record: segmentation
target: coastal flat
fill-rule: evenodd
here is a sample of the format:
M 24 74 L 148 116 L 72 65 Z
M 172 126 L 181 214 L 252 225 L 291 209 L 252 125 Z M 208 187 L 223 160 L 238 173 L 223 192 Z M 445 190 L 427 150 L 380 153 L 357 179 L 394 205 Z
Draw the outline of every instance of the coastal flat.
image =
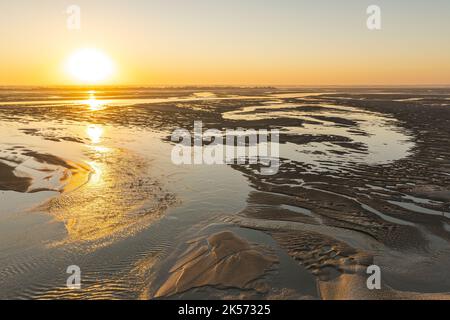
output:
M 450 144 L 450 90 L 442 88 L 313 88 L 309 89 L 243 88 L 196 88 L 160 89 L 106 88 L 97 94 L 98 103 L 80 100 L 83 92 L 41 88 L 3 100 L 0 104 L 0 195 L 3 206 L 0 210 L 0 298 L 160 298 L 353 299 L 450 299 L 450 280 L 447 275 L 450 264 Z M 280 167 L 276 175 L 260 175 L 260 164 L 206 165 L 176 165 L 172 163 L 170 134 L 178 127 L 193 131 L 194 121 L 200 121 L 205 129 L 280 129 Z M 83 291 L 71 291 L 66 288 L 66 267 L 76 263 L 83 271 Z M 366 287 L 367 267 L 375 264 L 382 269 L 382 290 L 371 291 Z M 49 91 L 56 91 L 59 99 L 48 99 Z

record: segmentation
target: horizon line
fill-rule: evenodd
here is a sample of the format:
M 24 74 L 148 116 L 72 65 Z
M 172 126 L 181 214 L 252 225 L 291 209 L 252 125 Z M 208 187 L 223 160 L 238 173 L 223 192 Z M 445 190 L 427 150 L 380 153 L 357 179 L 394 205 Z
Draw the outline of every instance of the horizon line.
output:
M 450 87 L 450 83 L 448 84 L 286 84 L 282 85 L 276 84 L 227 84 L 147 84 L 99 84 L 95 85 L 93 84 L 45 84 L 41 85 L 35 84 L 0 84 L 0 87 L 5 88 L 18 88 L 22 87 L 33 88 L 93 88 L 97 87 L 124 88 L 322 88 L 326 87 L 333 88 L 368 88 L 372 87 L 387 88 L 409 87 L 414 88 L 435 88 L 442 87 L 440 88 Z

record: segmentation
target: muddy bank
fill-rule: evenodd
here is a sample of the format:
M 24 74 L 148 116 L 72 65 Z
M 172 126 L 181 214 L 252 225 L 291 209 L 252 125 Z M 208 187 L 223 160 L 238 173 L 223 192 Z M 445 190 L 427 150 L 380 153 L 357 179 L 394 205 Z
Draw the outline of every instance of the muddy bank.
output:
M 236 222 L 240 225 L 266 231 L 301 264 L 306 266 L 317 276 L 322 298 L 355 299 L 371 298 L 378 299 L 419 299 L 426 298 L 449 299 L 450 283 L 443 266 L 449 266 L 449 221 L 450 204 L 447 197 L 450 189 L 449 169 L 445 159 L 449 158 L 449 144 L 444 142 L 449 133 L 450 110 L 446 96 L 429 98 L 419 102 L 396 102 L 391 100 L 398 95 L 335 94 L 315 97 L 309 99 L 320 105 L 332 105 L 334 109 L 355 108 L 384 115 L 398 123 L 396 131 L 406 131 L 414 145 L 403 157 L 378 164 L 353 162 L 351 144 L 343 145 L 347 153 L 343 160 L 320 160 L 316 163 L 302 162 L 302 158 L 283 159 L 278 175 L 265 177 L 257 176 L 257 166 L 233 166 L 248 177 L 257 192 L 250 194 L 248 207 L 238 215 L 246 218 Z M 366 289 L 364 270 L 373 263 L 381 267 L 384 277 L 383 289 L 379 292 L 372 292 Z M 328 143 L 335 144 L 336 136 L 293 135 L 282 138 L 294 144 Z M 362 126 L 327 118 L 338 125 L 344 124 L 356 132 L 361 130 Z M 267 125 L 271 125 L 270 116 L 272 110 L 264 110 L 267 115 Z M 386 144 L 394 136 L 386 135 L 383 139 Z M 302 112 L 291 114 L 292 117 L 303 117 Z M 361 152 L 370 154 L 370 148 L 361 148 Z M 314 170 L 314 166 L 323 166 L 321 171 Z
M 28 177 L 19 177 L 14 174 L 14 167 L 7 165 L 3 163 L 0 163 L 0 190 L 8 190 L 20 192 L 26 192 L 31 184 L 32 179 Z
M 86 164 L 63 159 L 54 155 L 31 150 L 21 146 L 14 146 L 0 151 L 0 190 L 8 191 L 27 192 L 53 191 L 64 192 L 68 192 L 81 186 L 87 182 L 93 170 Z
M 267 291 L 263 284 L 256 281 L 268 271 L 277 262 L 277 258 L 266 249 L 250 244 L 243 239 L 238 237 L 233 232 L 221 232 L 202 239 L 197 239 L 190 241 L 190 247 L 184 252 L 176 263 L 169 271 L 169 277 L 157 291 L 154 297 L 168 297 L 175 294 L 182 293 L 191 289 L 200 287 L 209 286 L 228 288 L 235 288 L 245 290 L 251 289 Z

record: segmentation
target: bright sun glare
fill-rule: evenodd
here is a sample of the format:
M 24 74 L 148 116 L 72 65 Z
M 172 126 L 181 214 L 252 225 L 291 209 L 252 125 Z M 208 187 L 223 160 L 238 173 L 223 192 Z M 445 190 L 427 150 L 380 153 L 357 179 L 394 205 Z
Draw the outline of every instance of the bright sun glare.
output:
M 83 83 L 84 84 L 96 84 L 106 80 L 112 76 L 114 72 L 114 63 L 106 54 L 96 49 L 85 48 L 87 49 L 81 49 L 75 52 L 68 58 L 66 66 L 67 71 L 74 79 Z

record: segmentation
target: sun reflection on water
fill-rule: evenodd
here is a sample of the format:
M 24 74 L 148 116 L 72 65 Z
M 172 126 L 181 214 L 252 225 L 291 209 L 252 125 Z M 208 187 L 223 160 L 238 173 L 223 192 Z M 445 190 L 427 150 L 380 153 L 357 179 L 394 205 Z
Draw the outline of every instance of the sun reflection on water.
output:
M 93 144 L 97 144 L 101 142 L 104 131 L 102 127 L 101 126 L 92 124 L 87 127 L 86 132 L 88 136 Z
M 98 111 L 104 109 L 106 101 L 98 100 L 97 99 L 95 95 L 95 91 L 89 91 L 89 99 L 88 99 L 82 102 L 84 103 L 88 106 L 91 111 Z
M 94 185 L 98 185 L 101 184 L 101 179 L 103 171 L 102 168 L 99 163 L 93 161 L 89 161 L 88 164 L 91 168 L 93 172 L 90 177 L 89 183 Z

